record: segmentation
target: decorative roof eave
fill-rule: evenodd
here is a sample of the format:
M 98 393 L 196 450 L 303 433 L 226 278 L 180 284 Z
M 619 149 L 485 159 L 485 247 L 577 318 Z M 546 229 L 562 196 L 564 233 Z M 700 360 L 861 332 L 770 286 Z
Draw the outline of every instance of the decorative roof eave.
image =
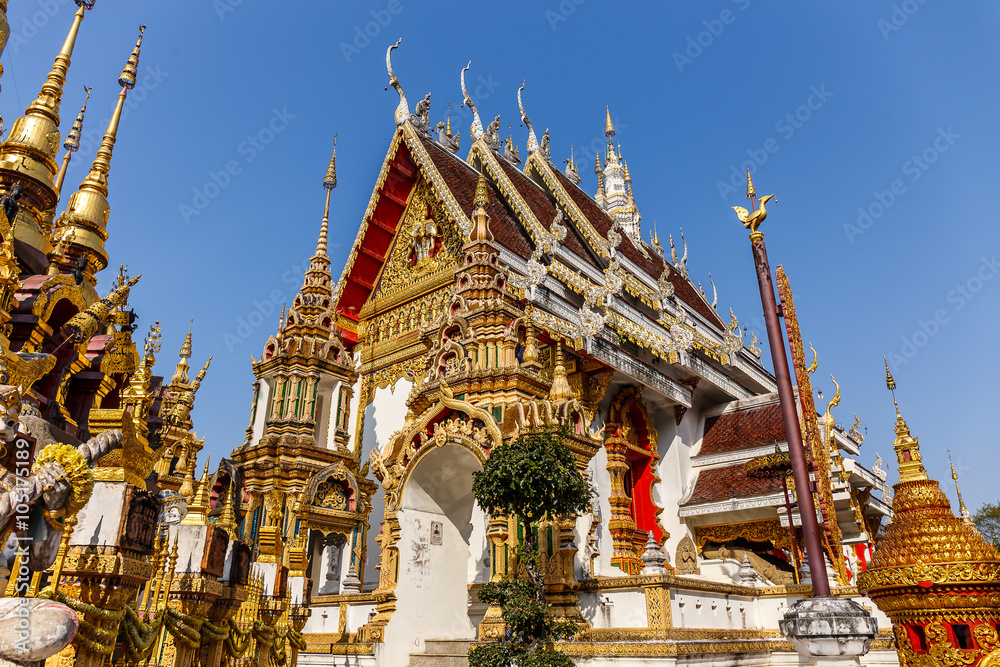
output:
M 597 231 L 575 203 L 552 173 L 549 163 L 537 152 L 533 152 L 528 157 L 522 171 L 530 178 L 529 169 L 534 168 L 550 191 L 588 242 L 594 252 L 604 259 L 609 257 L 609 244 Z
M 408 123 L 403 123 L 395 133 L 369 200 L 365 213 L 343 271 L 334 292 L 333 302 L 339 305 L 345 288 L 351 276 L 356 259 L 361 252 L 363 244 L 381 197 L 381 192 L 400 146 L 404 144 L 423 177 L 430 181 L 433 190 L 457 225 L 462 229 L 463 234 L 467 234 L 471 228 L 471 223 L 445 182 L 425 148 L 417 131 Z M 336 324 L 357 335 L 357 321 L 338 311 Z
M 403 130 L 397 130 L 394 134 L 374 187 L 350 252 L 334 291 L 332 302 L 339 305 L 342 294 L 361 248 L 371 220 L 380 197 L 380 191 L 384 184 L 403 136 Z M 344 318 L 338 313 L 337 321 L 350 318 Z
M 497 161 L 496 157 L 482 139 L 472 143 L 466 161 L 472 166 L 474 157 L 478 157 L 483 169 L 492 180 L 500 192 L 511 205 L 521 222 L 528 231 L 536 247 L 546 247 L 552 245 L 556 239 L 539 221 L 531 210 L 527 203 Z
M 678 508 L 678 517 L 683 518 L 754 509 L 771 508 L 783 508 L 785 501 L 783 493 L 778 493 L 752 497 L 691 505 Z

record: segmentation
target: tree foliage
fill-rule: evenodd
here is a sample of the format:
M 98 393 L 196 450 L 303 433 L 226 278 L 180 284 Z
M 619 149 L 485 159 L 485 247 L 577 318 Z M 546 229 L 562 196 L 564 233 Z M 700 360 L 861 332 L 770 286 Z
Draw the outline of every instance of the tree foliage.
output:
M 473 492 L 480 506 L 490 515 L 514 515 L 521 526 L 524 538 L 518 552 L 519 574 L 512 579 L 487 583 L 480 589 L 479 600 L 500 607 L 509 632 L 503 641 L 474 647 L 469 654 L 469 667 L 571 667 L 574 663 L 566 655 L 545 646 L 554 638 L 574 636 L 579 629 L 573 622 L 555 620 L 545 599 L 545 576 L 540 567 L 537 524 L 541 520 L 574 517 L 589 507 L 590 490 L 585 479 L 576 467 L 573 455 L 564 443 L 566 430 L 547 429 L 523 435 L 512 443 L 495 449 L 481 471 L 474 473 Z
M 994 545 L 1000 551 L 1000 502 L 995 503 L 987 503 L 980 507 L 974 514 L 972 519 L 983 538 Z

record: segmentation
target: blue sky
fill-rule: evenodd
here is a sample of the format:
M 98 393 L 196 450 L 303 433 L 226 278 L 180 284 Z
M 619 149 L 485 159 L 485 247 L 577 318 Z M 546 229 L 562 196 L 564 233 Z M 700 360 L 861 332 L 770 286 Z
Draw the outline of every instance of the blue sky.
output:
M 605 104 L 610 106 L 647 231 L 655 219 L 661 240 L 684 227 L 692 276 L 708 288 L 709 271 L 718 287 L 720 306 L 763 335 L 749 243 L 730 206 L 745 204 L 741 171 L 752 165 L 757 192 L 778 194 L 764 228 L 773 266 L 783 263 L 792 281 L 804 335 L 821 354 L 815 382 L 829 400 L 834 373 L 844 393 L 836 418 L 848 427 L 857 411 L 868 431 L 862 457 L 869 465 L 878 451 L 891 462 L 893 406 L 884 385 L 882 354 L 893 356 L 901 409 L 921 443 L 927 468 L 954 498 L 945 449 L 952 448 L 969 507 L 996 500 L 993 415 L 1000 396 L 996 335 L 998 320 L 1000 233 L 996 224 L 1000 94 L 993 69 L 1000 58 L 996 4 L 924 1 L 849 3 L 732 1 L 603 4 L 593 0 L 523 2 L 421 3 L 414 0 L 338 3 L 219 0 L 190 3 L 99 0 L 83 23 L 63 102 L 64 134 L 82 101 L 82 85 L 94 86 L 85 128 L 99 139 L 118 93 L 116 81 L 142 22 L 147 25 L 138 81 L 120 131 L 110 176 L 109 255 L 143 277 L 131 294 L 142 331 L 159 318 L 164 344 L 157 371 L 169 376 L 188 323 L 194 317 L 194 365 L 215 356 L 192 415 L 214 461 L 242 442 L 251 398 L 250 358 L 275 329 L 282 301 L 293 299 L 316 238 L 324 198 L 321 183 L 336 131 L 339 186 L 332 199 L 331 259 L 336 272 L 342 267 L 393 132 L 396 95 L 385 88 L 384 48 L 402 36 L 393 64 L 412 105 L 431 90 L 433 120 L 442 119 L 448 102 L 468 148 L 468 120 L 460 115 L 459 71 L 469 59 L 479 108 L 487 120 L 499 113 L 523 151 L 527 131 L 518 124 L 516 89 L 526 79 L 525 108 L 539 132 L 550 127 L 554 161 L 561 165 L 573 144 L 586 189 L 594 191 L 593 150 L 602 143 Z M 0 109 L 9 126 L 36 94 L 71 22 L 74 5 L 68 0 L 13 0 L 8 13 L 12 34 L 5 56 Z M 97 141 L 84 141 L 66 180 L 75 188 L 93 157 Z M 110 268 L 100 276 L 102 292 L 116 273 Z

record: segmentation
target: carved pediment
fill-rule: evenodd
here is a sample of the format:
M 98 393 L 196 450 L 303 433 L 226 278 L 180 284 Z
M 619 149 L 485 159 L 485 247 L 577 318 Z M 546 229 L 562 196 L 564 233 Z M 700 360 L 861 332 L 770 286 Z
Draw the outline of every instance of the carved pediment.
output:
M 373 296 L 377 300 L 402 291 L 441 273 L 452 273 L 461 259 L 462 234 L 426 180 L 421 180 L 409 200 Z

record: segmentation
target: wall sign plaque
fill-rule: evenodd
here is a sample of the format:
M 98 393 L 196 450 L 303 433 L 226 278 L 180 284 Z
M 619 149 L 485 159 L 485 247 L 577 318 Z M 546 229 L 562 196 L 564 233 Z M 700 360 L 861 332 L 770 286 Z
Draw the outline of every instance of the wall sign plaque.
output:
M 227 531 L 220 527 L 216 526 L 209 526 L 204 553 L 201 565 L 201 573 L 220 578 L 223 574 L 229 539 Z
M 123 504 L 122 520 L 119 531 L 118 544 L 120 548 L 132 550 L 145 555 L 152 555 L 158 519 L 162 507 L 160 499 L 154 494 L 129 484 L 126 488 L 126 492 Z

